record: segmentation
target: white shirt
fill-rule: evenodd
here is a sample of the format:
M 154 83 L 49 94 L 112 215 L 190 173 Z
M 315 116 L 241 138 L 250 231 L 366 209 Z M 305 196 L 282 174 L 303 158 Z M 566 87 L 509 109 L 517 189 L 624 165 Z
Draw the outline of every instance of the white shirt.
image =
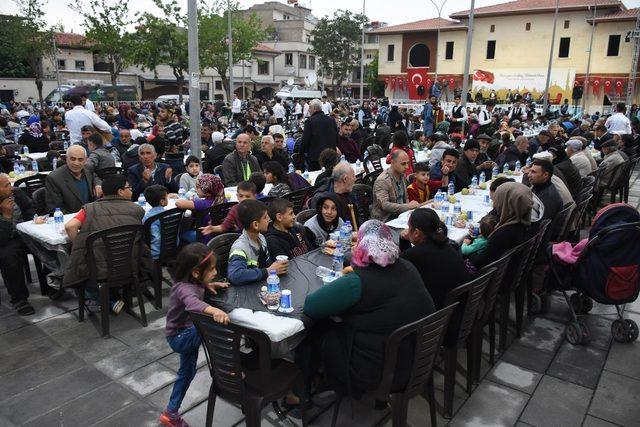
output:
M 483 110 L 478 113 L 478 123 L 480 126 L 484 126 L 490 124 L 492 120 L 492 113 L 490 112 L 486 109 Z
M 517 107 L 513 106 L 509 114 L 509 119 L 526 120 L 527 118 L 527 108 L 522 105 L 521 105 Z
M 300 103 L 296 103 L 294 107 L 294 114 L 302 114 L 302 105 L 301 107 Z
M 286 112 L 285 108 L 283 107 L 281 103 L 276 103 L 273 108 L 273 115 L 278 119 L 284 119 Z
M 309 104 L 307 103 L 306 102 L 303 108 L 303 117 L 308 117 L 309 115 Z
M 322 103 L 322 110 L 325 115 L 329 115 L 331 112 L 332 106 L 330 102 L 325 102 L 327 103 Z
M 242 102 L 240 99 L 237 98 L 233 100 L 232 107 L 232 113 L 236 114 L 241 112 Z
M 629 119 L 623 113 L 617 112 L 608 118 L 605 123 L 605 127 L 607 128 L 609 133 L 615 133 L 620 135 L 625 134 L 631 134 L 631 124 Z
M 95 113 L 95 108 L 93 102 L 89 99 L 87 98 L 85 102 L 84 108 L 87 110 L 92 112 Z
M 76 105 L 73 109 L 66 112 L 65 115 L 65 122 L 70 134 L 70 142 L 73 144 L 82 142 L 81 128 L 84 126 L 89 125 L 105 132 L 111 132 L 110 126 L 96 114 L 86 109 L 80 105 Z
M 458 105 L 454 105 L 451 110 L 450 115 L 453 119 L 454 115 L 453 116 L 454 112 L 460 109 L 459 113 L 463 116 L 461 118 L 457 118 L 456 121 L 459 122 L 466 122 L 467 120 L 467 113 L 466 108 L 462 106 L 462 104 Z

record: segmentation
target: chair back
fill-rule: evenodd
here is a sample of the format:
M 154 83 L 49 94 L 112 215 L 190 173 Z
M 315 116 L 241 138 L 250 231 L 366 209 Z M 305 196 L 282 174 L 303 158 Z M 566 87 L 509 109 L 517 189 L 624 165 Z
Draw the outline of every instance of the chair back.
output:
M 556 216 L 552 221 L 551 229 L 552 227 L 551 238 L 554 241 L 559 241 L 558 239 L 562 236 L 568 223 L 571 213 L 575 208 L 575 204 L 571 203 L 566 203 L 563 208 Z
M 209 248 L 216 254 L 218 276 L 223 277 L 226 275 L 228 264 L 229 255 L 232 244 L 236 241 L 240 234 L 236 233 L 225 233 L 214 237 L 207 244 Z
M 364 158 L 363 162 L 363 166 L 366 174 L 372 173 L 376 171 L 382 171 L 383 169 L 381 162 L 381 156 L 373 154 L 369 154 L 369 157 Z
M 144 235 L 144 226 L 140 224 L 113 227 L 92 233 L 86 238 L 87 260 L 89 272 L 89 282 L 95 284 L 99 281 L 97 263 L 99 259 L 106 264 L 106 277 L 110 284 L 125 284 L 130 283 L 132 279 L 137 280 L 139 259 L 139 247 Z M 97 258 L 97 254 L 102 255 Z
M 370 173 L 365 174 L 362 178 L 362 184 L 366 185 L 372 188 L 375 182 L 378 177 L 383 171 L 384 170 L 377 170 Z
M 98 177 L 102 179 L 110 175 L 123 174 L 124 176 L 125 172 L 122 167 L 107 167 L 105 168 L 99 169 L 95 172 Z
M 403 393 L 409 397 L 421 393 L 424 385 L 430 380 L 435 359 L 440 349 L 444 337 L 444 333 L 457 303 L 440 310 L 426 317 L 397 329 L 387 338 L 385 345 L 385 355 L 381 383 L 373 393 L 382 400 L 387 400 L 392 388 L 400 346 L 403 341 L 410 340 L 414 343 L 412 364 L 410 377 Z
M 355 200 L 355 204 L 354 208 L 356 216 L 358 222 L 358 226 L 370 219 L 371 213 L 371 207 L 373 203 L 373 190 L 371 186 L 363 184 L 355 184 L 351 193 Z
M 593 188 L 594 183 L 595 185 L 596 177 L 591 175 L 588 175 L 582 178 L 582 186 L 584 190 L 585 186 L 587 188 Z
M 483 305 L 482 309 L 478 317 L 481 325 L 483 325 L 487 323 L 493 310 L 497 296 L 502 286 L 508 266 L 509 266 L 514 255 L 518 254 L 518 249 L 514 248 L 503 254 L 502 257 L 482 268 L 477 274 L 481 276 L 494 269 L 495 271 L 485 290 Z
M 48 212 L 49 214 L 46 202 L 46 188 L 39 188 L 33 192 L 32 196 L 35 212 L 39 215 L 46 215 Z
M 159 221 L 161 238 L 160 243 L 159 261 L 163 263 L 170 260 L 175 259 L 179 251 L 178 242 L 178 238 L 183 217 L 184 211 L 174 208 L 162 212 L 148 218 L 144 221 L 145 235 L 145 240 L 148 246 L 151 247 L 152 234 L 151 229 L 152 225 L 155 221 Z
M 215 167 L 214 166 L 213 173 L 218 176 L 224 181 L 223 174 L 223 170 L 222 165 L 219 165 Z
M 211 225 L 220 225 L 228 215 L 231 209 L 235 205 L 239 202 L 227 202 L 220 204 L 211 206 L 209 210 L 209 214 L 211 222 Z
M 304 205 L 308 198 L 310 194 L 310 188 L 304 188 L 297 190 L 293 191 L 282 196 L 285 199 L 289 201 L 293 204 L 294 213 L 298 214 L 304 209 Z
M 298 223 L 302 225 L 308 220 L 316 214 L 316 210 L 312 209 L 307 209 L 302 211 L 296 215 L 295 220 Z
M 613 192 L 618 190 L 624 186 L 625 182 L 628 182 L 628 171 L 630 171 L 630 161 L 628 160 L 616 167 L 609 182 L 607 189 Z
M 17 188 L 23 186 L 22 189 L 31 197 L 33 197 L 33 193 L 37 190 L 45 187 L 46 178 L 47 176 L 43 174 L 37 174 L 30 176 L 19 179 L 13 185 Z
M 537 239 L 538 239 L 538 235 L 534 235 L 526 241 L 516 247 L 517 251 L 517 255 L 511 260 L 511 265 L 515 268 L 510 283 L 507 281 L 511 278 L 507 275 L 503 283 L 502 291 L 505 292 L 514 290 L 519 286 L 526 271 L 531 253 Z
M 479 308 L 485 293 L 486 288 L 492 277 L 496 272 L 496 268 L 492 268 L 485 271 L 473 280 L 467 283 L 457 287 L 448 292 L 445 299 L 444 306 L 449 306 L 455 302 L 459 302 L 455 309 L 451 319 L 446 333 L 444 345 L 449 347 L 456 346 L 460 347 L 464 346 L 476 320 Z

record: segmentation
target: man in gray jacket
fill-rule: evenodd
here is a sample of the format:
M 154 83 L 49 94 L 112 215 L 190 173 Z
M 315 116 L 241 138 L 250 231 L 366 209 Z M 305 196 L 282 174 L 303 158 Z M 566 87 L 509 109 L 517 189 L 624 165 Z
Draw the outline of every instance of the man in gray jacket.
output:
M 95 198 L 94 186 L 92 174 L 88 173 L 85 167 L 87 156 L 83 147 L 79 145 L 73 145 L 67 151 L 67 155 L 66 164 L 58 168 L 47 176 L 45 183 L 46 193 L 46 203 L 48 211 L 53 212 L 56 208 L 60 208 L 64 214 L 73 213 L 77 212 L 87 203 L 92 202 Z
M 387 221 L 396 217 L 401 213 L 419 207 L 420 203 L 416 201 L 408 202 L 407 193 L 407 182 L 405 178 L 405 173 L 409 165 L 410 160 L 406 152 L 402 150 L 397 150 L 391 156 L 391 167 L 381 173 L 374 183 L 373 191 L 374 195 L 373 200 L 373 206 L 371 214 L 372 218 L 383 221 Z
M 252 172 L 262 171 L 258 161 L 250 152 L 251 144 L 249 134 L 243 133 L 238 135 L 236 140 L 235 151 L 226 156 L 222 164 L 223 179 L 225 186 L 236 186 L 239 182 L 248 180 Z
M 89 154 L 88 160 L 85 166 L 87 172 L 91 174 L 96 188 L 96 195 L 101 198 L 102 192 L 101 188 L 102 180 L 97 174 L 96 172 L 102 170 L 100 169 L 115 167 L 115 160 L 108 149 L 104 148 L 104 141 L 101 135 L 97 134 L 92 134 L 89 138 L 88 142 Z

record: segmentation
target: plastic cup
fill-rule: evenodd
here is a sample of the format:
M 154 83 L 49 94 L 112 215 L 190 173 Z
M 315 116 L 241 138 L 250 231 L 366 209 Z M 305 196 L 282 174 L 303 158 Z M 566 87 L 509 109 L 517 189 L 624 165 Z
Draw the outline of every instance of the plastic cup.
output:
M 281 312 L 288 313 L 292 312 L 293 310 L 291 299 L 291 291 L 287 289 L 283 290 L 282 289 L 280 300 L 280 306 L 278 310 Z
M 280 255 L 276 256 L 276 262 L 281 262 L 288 261 L 288 256 L 284 255 Z

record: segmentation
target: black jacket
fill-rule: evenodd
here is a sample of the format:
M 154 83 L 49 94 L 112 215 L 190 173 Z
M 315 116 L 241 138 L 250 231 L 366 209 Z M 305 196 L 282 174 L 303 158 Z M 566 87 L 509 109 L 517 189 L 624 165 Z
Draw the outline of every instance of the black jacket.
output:
M 213 169 L 217 166 L 222 165 L 225 157 L 229 154 L 234 151 L 234 147 L 227 145 L 223 141 L 223 143 L 216 144 L 205 152 L 206 165 L 203 169 L 204 173 L 208 173 L 213 174 Z
M 13 193 L 14 203 L 20 208 L 21 214 L 21 222 L 32 220 L 35 213 L 33 203 L 27 194 L 21 188 L 14 188 Z M 0 220 L 0 246 L 4 246 L 13 238 L 17 236 L 12 220 L 2 217 Z
M 582 182 L 580 174 L 578 170 L 568 157 L 562 161 L 554 164 L 554 169 L 557 168 L 561 172 L 565 182 L 574 200 L 576 199 L 582 189 Z
M 274 260 L 276 256 L 285 255 L 292 259 L 295 257 L 305 254 L 312 247 L 305 238 L 304 228 L 296 224 L 293 227 L 288 233 L 277 230 L 271 223 L 265 236 L 267 242 L 269 253 Z
M 532 186 L 532 191 L 542 202 L 544 206 L 544 214 L 542 219 L 548 219 L 553 220 L 558 213 L 562 210 L 563 204 L 562 198 L 553 184 L 549 180 L 547 183 L 539 185 Z
M 508 164 L 510 170 L 515 170 L 515 165 L 516 161 L 520 161 L 522 167 L 524 166 L 527 158 L 527 153 L 521 153 L 518 149 L 515 144 L 512 144 L 501 154 L 498 157 L 496 162 L 500 171 L 502 171 L 505 164 Z
M 284 170 L 288 171 L 289 159 L 283 152 L 284 151 L 273 149 L 273 157 L 269 158 L 263 151 L 258 151 L 254 154 L 262 168 L 265 162 L 271 161 L 275 161 L 279 163 L 283 166 Z
M 455 191 L 458 192 L 465 188 L 469 188 L 471 183 L 472 177 L 476 175 L 476 167 L 463 153 L 460 159 L 454 172 L 455 182 Z
M 23 133 L 18 142 L 19 144 L 24 145 L 28 147 L 30 153 L 45 152 L 50 150 L 49 140 L 44 134 L 37 138 L 32 135 L 28 132 Z
M 337 124 L 333 118 L 320 111 L 315 113 L 306 120 L 301 141 L 300 150 L 306 157 L 309 162 L 318 162 L 319 156 L 322 151 L 327 148 L 335 149 L 337 145 L 338 133 Z
M 499 259 L 503 254 L 512 249 L 526 240 L 528 236 L 528 227 L 520 223 L 503 226 L 497 229 L 489 236 L 485 250 L 479 253 L 472 254 L 469 259 L 474 266 L 479 269 Z M 515 272 L 508 270 L 505 276 L 507 278 L 513 278 Z M 509 268 L 511 269 L 511 264 Z

